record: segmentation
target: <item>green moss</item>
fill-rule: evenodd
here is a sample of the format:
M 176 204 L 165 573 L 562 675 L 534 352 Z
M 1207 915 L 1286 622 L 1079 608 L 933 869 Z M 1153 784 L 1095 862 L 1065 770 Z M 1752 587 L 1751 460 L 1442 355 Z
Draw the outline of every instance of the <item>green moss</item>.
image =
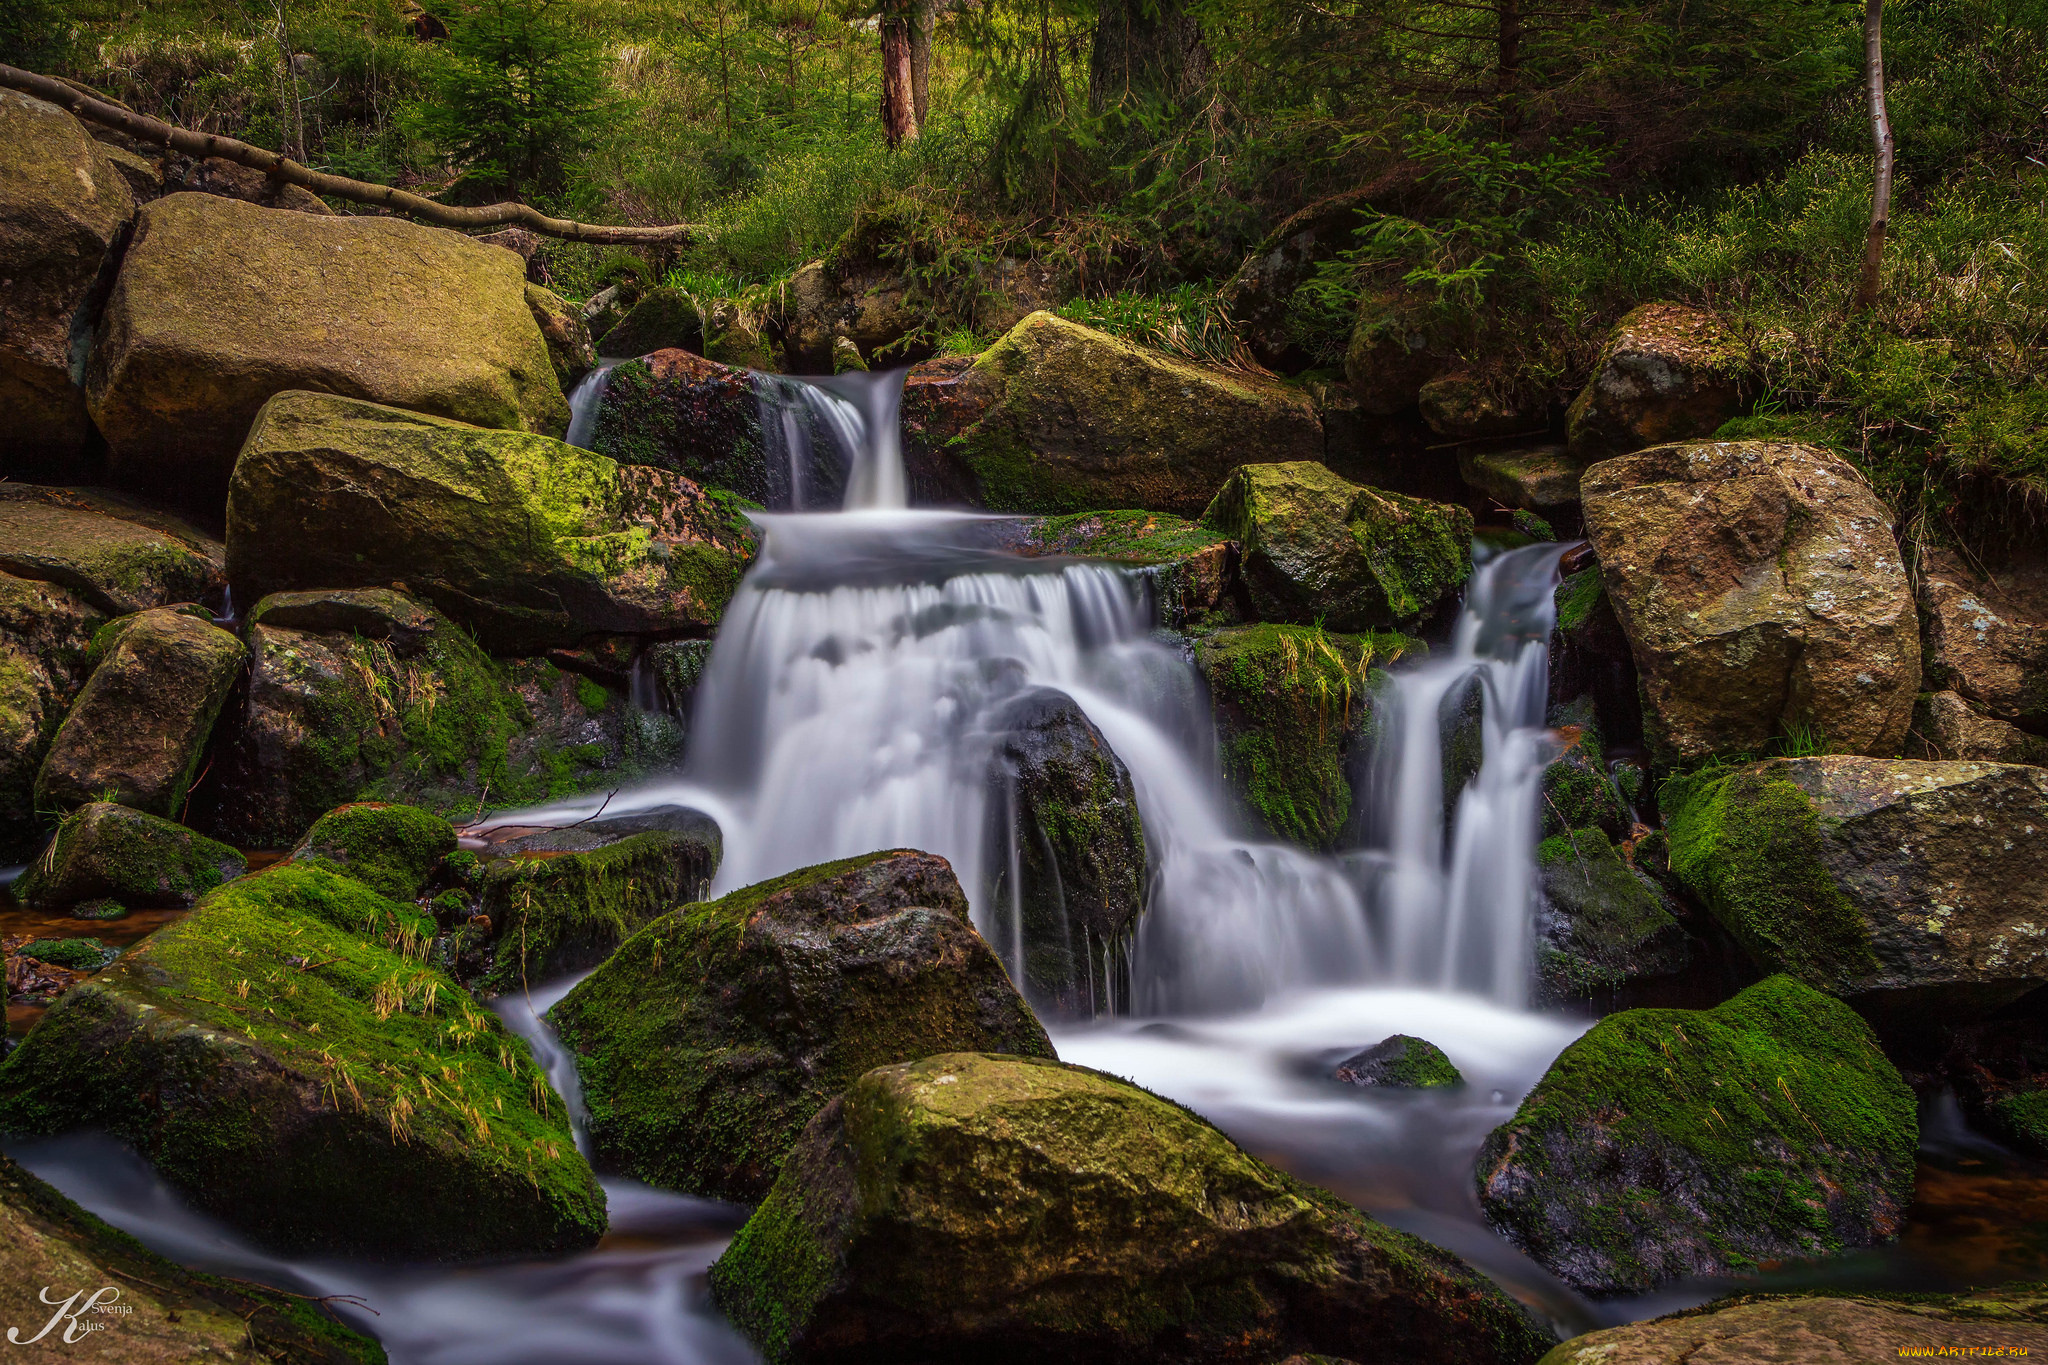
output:
M 1612 990 L 1636 978 L 1666 975 L 1683 969 L 1691 958 L 1691 944 L 1660 898 L 1632 869 L 1601 828 L 1583 828 L 1546 839 L 1537 848 L 1537 863 L 1545 899 L 1562 924 L 1549 931 L 1539 949 L 1539 978 L 1556 999 L 1582 999 L 1597 991 Z
M 96 972 L 119 955 L 118 950 L 110 948 L 98 939 L 88 938 L 37 939 L 18 949 L 19 954 L 52 965 L 75 971 Z
M 1598 567 L 1590 567 L 1564 578 L 1557 592 L 1556 629 L 1568 633 L 1578 631 L 1589 623 L 1604 594 L 1604 585 Z
M 505 992 L 601 961 L 623 940 L 682 901 L 700 895 L 715 870 L 715 860 L 701 843 L 675 833 L 650 832 L 634 835 L 591 851 L 520 857 L 496 864 L 485 873 L 482 890 L 483 911 L 491 917 L 498 938 L 494 963 L 479 985 L 490 992 Z
M 704 323 L 696 302 L 688 293 L 677 289 L 658 287 L 648 291 L 620 321 L 596 339 L 597 349 L 601 355 L 635 357 L 664 349 L 701 349 L 704 337 Z
M 1989 1105 L 1989 1113 L 1994 1125 L 2009 1138 L 2026 1150 L 2039 1154 L 2048 1154 L 2048 1091 L 2033 1091 L 2006 1096 Z
M 575 685 L 577 698 L 587 712 L 594 714 L 600 713 L 609 705 L 610 695 L 605 686 L 586 676 L 580 676 Z
M 1463 1076 L 1441 1049 L 1424 1039 L 1398 1033 L 1339 1065 L 1336 1078 L 1354 1084 L 1419 1089 L 1454 1087 L 1465 1084 Z
M 412 806 L 366 803 L 341 807 L 318 819 L 294 853 L 292 859 L 350 876 L 382 895 L 402 902 L 415 899 L 441 858 L 455 849 L 455 834 L 445 819 Z
M 61 823 L 51 843 L 14 885 L 12 894 L 25 904 L 61 908 L 88 900 L 113 899 L 134 906 L 186 906 L 227 879 L 240 874 L 246 865 L 240 852 L 161 818 L 110 803 L 94 802 L 78 808 Z

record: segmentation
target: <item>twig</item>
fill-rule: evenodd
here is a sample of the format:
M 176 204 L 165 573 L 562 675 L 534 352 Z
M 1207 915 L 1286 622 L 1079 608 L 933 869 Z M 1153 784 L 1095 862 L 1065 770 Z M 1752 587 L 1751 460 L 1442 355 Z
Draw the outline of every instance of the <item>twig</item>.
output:
M 361 1296 L 353 1293 L 321 1295 L 304 1294 L 240 1277 L 223 1275 L 218 1277 L 234 1283 L 246 1285 L 269 1292 L 310 1302 L 321 1303 L 340 1302 L 370 1313 L 374 1316 L 382 1316 Z

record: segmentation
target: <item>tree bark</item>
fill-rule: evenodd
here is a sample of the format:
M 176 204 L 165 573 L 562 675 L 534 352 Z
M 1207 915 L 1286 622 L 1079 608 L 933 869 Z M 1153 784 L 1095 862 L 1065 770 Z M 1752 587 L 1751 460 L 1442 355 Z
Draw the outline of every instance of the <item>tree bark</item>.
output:
M 1502 131 L 1511 133 L 1518 130 L 1521 120 L 1519 93 L 1517 89 L 1520 67 L 1520 50 L 1523 33 L 1521 0 L 1499 0 L 1497 15 L 1496 50 L 1496 97 Z
M 1211 65 L 1196 21 L 1184 11 L 1181 0 L 1099 0 L 1098 17 L 1091 54 L 1090 77 L 1090 108 L 1098 111 L 1130 100 L 1160 99 L 1173 104 L 1187 103 L 1204 91 Z
M 918 6 L 915 0 L 889 0 L 880 15 L 882 75 L 881 115 L 885 140 L 892 150 L 919 136 L 913 55 L 913 40 Z
M 1882 0 L 1867 0 L 1864 28 L 1865 44 L 1865 77 L 1874 148 L 1874 184 L 1872 210 L 1856 303 L 1859 309 L 1867 309 L 1875 305 L 1880 292 L 1882 261 L 1888 229 L 1888 215 L 1893 185 L 1895 145 L 1887 110 L 1882 45 Z
M 945 7 L 945 0 L 912 0 L 913 25 L 910 36 L 910 55 L 914 118 L 920 131 L 927 121 L 929 102 L 929 81 L 934 32 L 938 17 Z

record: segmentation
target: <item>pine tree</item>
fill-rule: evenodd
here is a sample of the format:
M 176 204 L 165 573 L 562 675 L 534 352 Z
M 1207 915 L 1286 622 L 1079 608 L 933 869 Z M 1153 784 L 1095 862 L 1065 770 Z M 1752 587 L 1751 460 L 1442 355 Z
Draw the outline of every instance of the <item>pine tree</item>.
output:
M 571 24 L 568 0 L 472 0 L 465 10 L 448 17 L 447 62 L 433 85 L 433 99 L 420 113 L 421 130 L 450 151 L 473 181 L 505 187 L 514 197 L 560 187 L 567 162 L 591 144 L 607 107 L 603 46 Z

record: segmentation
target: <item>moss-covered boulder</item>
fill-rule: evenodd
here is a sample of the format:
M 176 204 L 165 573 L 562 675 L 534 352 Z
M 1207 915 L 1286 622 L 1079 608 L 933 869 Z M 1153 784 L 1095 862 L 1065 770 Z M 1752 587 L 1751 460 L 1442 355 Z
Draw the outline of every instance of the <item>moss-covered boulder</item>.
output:
M 1611 999 L 1612 993 L 1639 982 L 1678 974 L 1693 962 L 1694 946 L 1654 882 L 1635 870 L 1600 828 L 1586 828 L 1555 835 L 1539 844 L 1536 855 L 1542 900 L 1538 916 L 1537 995 L 1547 1003 Z
M 1554 597 L 1556 616 L 1550 643 L 1549 695 L 1553 711 L 1584 699 L 1591 702 L 1591 716 L 1602 739 L 1641 736 L 1642 728 L 1638 680 L 1629 640 L 1606 590 L 1598 564 L 1580 568 L 1563 576 Z
M 1461 1086 L 1465 1083 L 1462 1075 L 1441 1049 L 1423 1039 L 1397 1033 L 1339 1063 L 1332 1073 L 1333 1079 L 1349 1085 L 1403 1089 L 1431 1089 Z
M 36 779 L 35 794 L 39 809 L 69 809 L 92 801 L 109 800 L 150 813 L 174 817 L 180 813 L 216 720 L 248 654 L 237 637 L 191 615 L 169 608 L 155 608 L 105 625 L 93 644 L 100 661 L 56 732 Z
M 1347 636 L 1312 627 L 1264 624 L 1219 630 L 1197 639 L 1194 657 L 1214 703 L 1225 783 L 1250 814 L 1276 837 L 1318 848 L 1332 848 L 1344 829 L 1353 805 L 1348 764 L 1371 734 L 1373 671 L 1397 661 L 1415 642 L 1391 632 Z
M 1550 516 L 1571 515 L 1579 505 L 1581 479 L 1587 463 L 1570 455 L 1562 445 L 1547 444 L 1524 447 L 1464 447 L 1458 454 L 1459 474 L 1469 488 L 1507 507 L 1523 509 Z
M 107 618 L 78 595 L 54 584 L 21 579 L 0 572 L 0 856 L 23 858 L 36 841 L 35 777 L 66 711 L 89 675 L 88 652 L 92 637 Z
M 529 282 L 525 287 L 525 300 L 546 344 L 549 357 L 558 384 L 565 394 L 594 368 L 597 362 L 596 353 L 580 307 L 539 285 Z
M 385 1354 L 374 1341 L 342 1326 L 312 1302 L 248 1282 L 198 1273 L 156 1254 L 88 1212 L 5 1156 L 0 1154 L 0 1300 L 7 1301 L 18 1353 L 28 1360 L 59 1360 L 75 1355 L 110 1365 L 169 1365 L 173 1362 L 208 1361 L 228 1365 L 383 1365 Z
M 1050 688 L 1033 688 L 1006 705 L 991 724 L 999 736 L 992 757 L 986 863 L 993 873 L 985 900 L 989 916 L 1022 945 L 1021 986 L 1040 1010 L 1083 1018 L 1110 1011 L 1114 998 L 1129 996 L 1112 978 L 1111 969 L 1138 925 L 1148 883 L 1145 835 L 1129 771 L 1073 699 Z
M 1460 591 L 1470 575 L 1472 518 L 1465 509 L 1366 488 L 1338 477 L 1319 463 L 1244 465 L 1234 470 L 1203 514 L 1202 524 L 1239 544 L 1251 603 L 1264 619 L 1320 623 L 1341 630 L 1414 623 Z
M 592 1245 L 605 1228 L 604 1197 L 572 1141 L 565 1113 L 520 1040 L 423 959 L 433 937 L 433 921 L 345 876 L 289 863 L 216 890 L 186 917 L 126 952 L 111 969 L 66 993 L 0 1068 L 0 1131 L 21 1136 L 100 1127 L 133 1144 L 196 1205 L 281 1251 L 436 1259 L 558 1253 Z
M 1192 517 L 1201 513 L 1231 469 L 1249 459 L 1314 460 L 1322 453 L 1322 432 L 1307 397 L 1285 385 L 1193 365 L 1109 336 L 1045 311 L 1028 316 L 976 360 L 956 386 L 973 415 L 944 446 L 944 456 L 964 474 L 980 505 L 999 511 L 1066 513 L 1105 507 L 1137 508 Z
M 134 212 L 133 195 L 100 146 L 67 111 L 10 89 L 0 93 L 0 279 L 7 282 L 0 301 L 0 409 L 7 417 L 0 434 L 0 473 L 57 472 L 83 457 L 91 432 L 82 386 L 83 338 L 89 335 L 95 307 L 111 279 L 114 251 Z
M 1041 1059 L 953 1053 L 868 1072 L 806 1127 L 772 1191 L 711 1271 L 716 1300 L 775 1362 L 972 1359 L 1122 1362 L 1272 1361 L 1299 1350 L 1381 1362 L 1530 1361 L 1554 1340 L 1487 1280 L 1457 1260 L 1257 1161 L 1192 1113 L 1105 1074 Z
M 2048 770 L 2020 765 L 1827 757 L 1776 760 L 1666 781 L 1659 794 L 1669 833 L 1671 870 L 1758 963 L 1875 1010 L 1962 1016 L 2003 1005 L 2048 980 L 2048 886 L 2038 874 L 2048 856 Z
M 217 595 L 225 584 L 225 549 L 220 543 L 174 518 L 144 510 L 95 491 L 17 485 L 0 488 L 0 571 L 20 578 L 50 582 L 78 594 L 96 610 L 112 617 L 170 604 L 196 602 Z
M 1024 520 L 1013 523 L 1016 538 L 1011 547 L 1028 556 L 1068 556 L 1103 560 L 1141 570 L 1149 585 L 1160 624 L 1176 629 L 1225 623 L 1239 618 L 1238 556 L 1235 545 L 1223 534 L 1168 514 L 1139 511 L 1103 511 Z
M 1641 305 L 1620 320 L 1610 334 L 1591 376 L 1566 415 L 1570 451 L 1581 460 L 1596 460 L 1664 443 L 1706 437 L 1741 409 L 1751 362 L 1747 350 L 1720 319 L 1705 311 L 1669 302 Z
M 89 409 L 108 442 L 110 468 L 123 483 L 193 496 L 223 492 L 245 437 L 263 405 L 281 391 L 310 389 L 428 413 L 481 427 L 558 435 L 567 429 L 568 412 L 544 340 L 526 303 L 524 272 L 515 254 L 395 217 L 330 217 L 278 212 L 212 195 L 181 193 L 144 206 L 94 344 L 87 382 Z
M 701 353 L 704 342 L 704 321 L 695 298 L 684 290 L 658 286 L 645 291 L 618 320 L 594 338 L 599 351 L 603 356 L 629 358 L 667 350 L 683 350 Z
M 945 859 L 899 850 L 820 865 L 680 909 L 641 930 L 555 1008 L 551 1017 L 578 1059 L 597 1164 L 667 1188 L 744 1201 L 763 1197 L 802 1126 L 832 1097 L 872 1067 L 966 1047 L 1051 1057 L 1044 1031 L 969 921 L 965 896 Z
M 318 819 L 290 855 L 293 862 L 313 865 L 355 879 L 385 897 L 403 902 L 417 899 L 440 861 L 456 849 L 456 835 L 447 820 L 430 812 L 402 804 L 356 803 L 336 809 Z
M 1515 399 L 1482 376 L 1466 371 L 1458 371 L 1429 380 L 1417 391 L 1417 404 L 1424 421 L 1435 435 L 1450 441 L 1497 440 L 1543 429 L 1543 418 L 1524 409 Z
M 1771 442 L 1716 442 L 1659 446 L 1595 464 L 1581 480 L 1587 533 L 1598 555 L 1609 599 L 1626 632 L 1641 679 L 1647 737 L 1654 754 L 1666 763 L 1761 749 L 1791 731 L 1819 732 L 1834 751 L 1894 756 L 1902 746 L 1921 674 L 1918 617 L 1887 509 L 1855 467 L 1819 447 Z
M 487 646 L 510 653 L 576 643 L 591 633 L 672 633 L 715 625 L 754 551 L 754 536 L 736 502 L 662 470 L 626 465 L 543 436 L 478 428 L 351 399 L 294 391 L 265 404 L 236 467 L 228 512 L 228 569 L 236 591 L 247 601 L 277 591 L 400 586 L 475 630 Z
M 1557 835 L 1573 829 L 1597 827 L 1616 840 L 1630 835 L 1633 824 L 1630 795 L 1622 790 L 1607 762 L 1596 706 L 1591 696 L 1583 696 L 1568 704 L 1550 708 L 1548 719 L 1562 752 L 1546 766 L 1541 782 L 1540 828 L 1545 836 Z M 1639 780 L 1640 770 L 1624 766 L 1621 771 Z
M 1559 1277 L 1591 1295 L 1639 1293 L 1675 1279 L 1754 1268 L 1763 1261 L 1824 1255 L 1889 1239 L 1898 1233 L 1911 1197 L 1918 1132 L 1915 1099 L 1861 1018 L 1843 1003 L 1779 974 L 1708 1011 L 1634 1009 L 1604 1018 L 1560 1056 L 1507 1123 L 1490 1134 L 1479 1153 L 1477 1177 L 1482 1206 L 1495 1227 Z
M 15 883 L 12 893 L 25 904 L 50 910 L 102 899 L 114 900 L 129 908 L 184 907 L 246 870 L 246 859 L 236 850 L 159 817 L 112 803 L 95 802 L 79 807 L 60 824 L 51 846 Z
M 55 939 L 36 939 L 17 950 L 19 954 L 47 964 L 82 973 L 96 972 L 118 957 L 118 950 L 109 947 L 94 936 Z

